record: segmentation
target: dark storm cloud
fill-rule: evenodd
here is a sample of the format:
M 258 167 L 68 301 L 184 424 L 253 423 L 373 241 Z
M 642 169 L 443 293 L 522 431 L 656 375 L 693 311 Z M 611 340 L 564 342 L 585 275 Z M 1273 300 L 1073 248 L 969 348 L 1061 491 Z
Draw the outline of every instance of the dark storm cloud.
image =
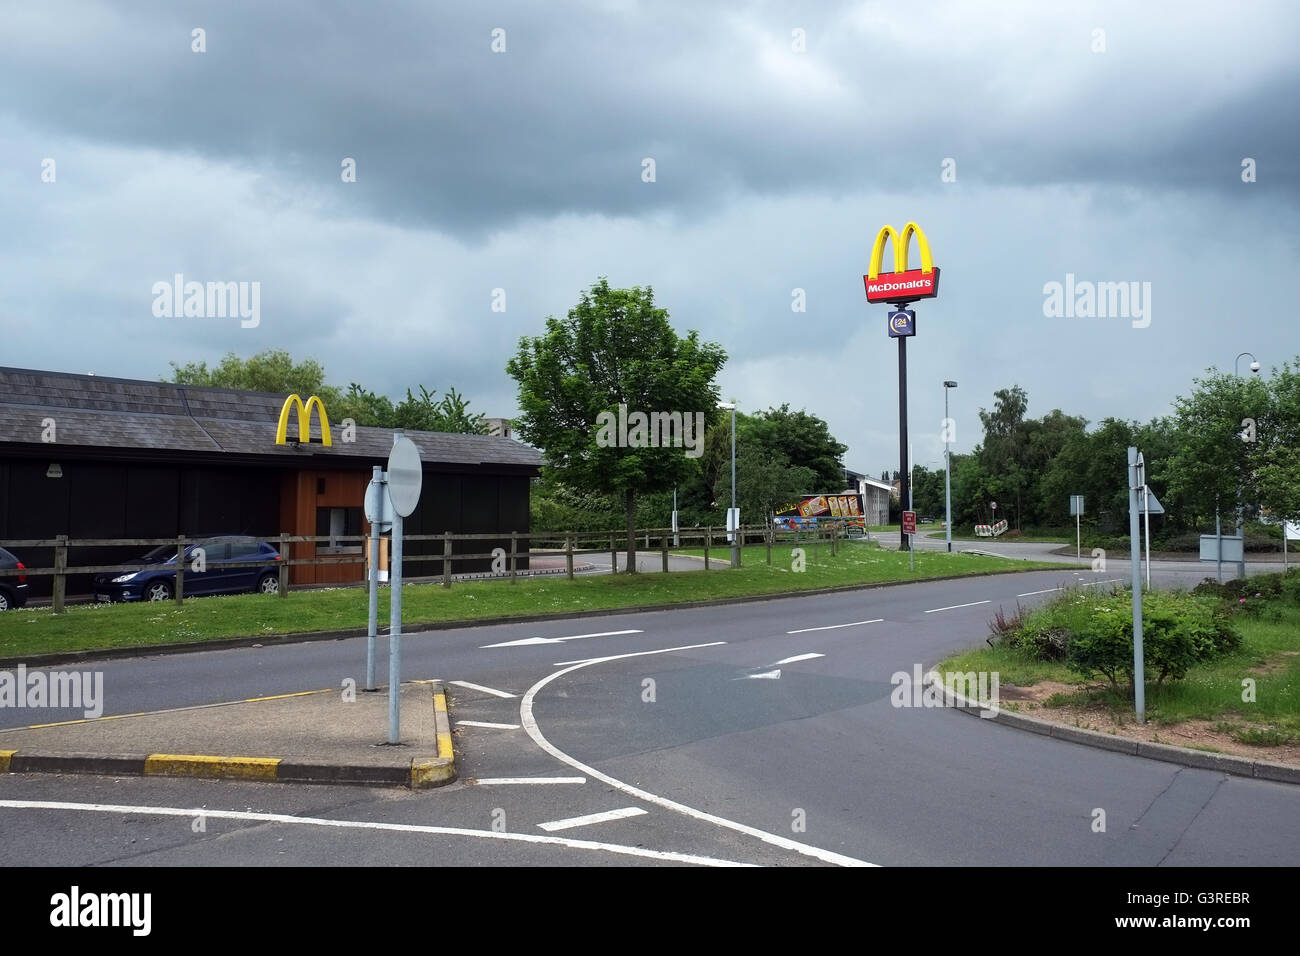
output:
M 1119 5 L 1051 16 L 1033 6 L 1012 6 L 1002 22 L 947 4 L 889 21 L 861 5 L 538 4 L 318 3 L 270 3 L 65 5 L 27 8 L 0 40 L 0 81 L 7 109 L 27 125 L 103 142 L 198 155 L 244 165 L 321 195 L 337 183 L 343 156 L 357 159 L 358 183 L 338 202 L 339 210 L 476 237 L 527 220 L 568 212 L 628 216 L 668 210 L 696 215 L 743 195 L 860 188 L 930 189 L 944 157 L 956 158 L 960 182 L 995 185 L 1098 184 L 1144 188 L 1233 188 L 1242 156 L 1253 156 L 1288 200 L 1295 201 L 1298 124 L 1292 121 L 1300 71 L 1293 60 L 1272 61 L 1278 38 L 1300 26 L 1295 6 L 1248 8 L 1227 29 L 1188 10 L 1179 22 Z M 193 27 L 206 29 L 207 53 L 190 52 Z M 491 53 L 491 30 L 506 29 L 507 53 Z M 653 186 L 640 181 L 644 156 L 658 164 Z M 1098 24 L 1107 29 L 1104 54 L 1089 49 Z M 807 53 L 791 51 L 794 28 L 806 31 Z

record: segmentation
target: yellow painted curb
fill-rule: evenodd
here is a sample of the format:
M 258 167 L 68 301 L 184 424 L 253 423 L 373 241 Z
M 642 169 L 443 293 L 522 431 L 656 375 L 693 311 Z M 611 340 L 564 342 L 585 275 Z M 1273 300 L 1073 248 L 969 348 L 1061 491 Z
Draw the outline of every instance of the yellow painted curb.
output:
M 412 758 L 410 785 L 413 789 L 429 788 L 456 780 L 457 773 L 446 696 L 439 683 L 435 682 L 435 689 L 433 695 L 437 752 L 437 758 Z
M 450 728 L 445 692 L 435 692 L 434 697 L 435 717 L 438 754 L 439 759 L 454 760 L 454 753 Z
M 164 775 L 266 781 L 276 781 L 280 758 L 237 757 L 197 755 L 153 754 L 146 758 L 144 769 L 145 775 Z
M 16 750 L 0 750 L 0 773 L 9 773 L 10 760 L 17 752 Z

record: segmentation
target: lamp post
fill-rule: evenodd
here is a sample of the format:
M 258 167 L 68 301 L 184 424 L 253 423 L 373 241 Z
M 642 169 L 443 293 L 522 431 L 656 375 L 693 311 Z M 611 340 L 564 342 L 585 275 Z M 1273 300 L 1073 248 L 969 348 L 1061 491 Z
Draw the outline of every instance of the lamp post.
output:
M 957 387 L 957 381 L 945 380 L 944 384 L 945 406 L 945 420 L 944 424 L 945 436 L 945 517 L 947 552 L 952 552 L 951 517 L 951 489 L 950 484 L 951 472 L 950 449 L 949 389 Z
M 731 567 L 736 568 L 740 565 L 739 532 L 739 516 L 736 506 L 736 467 L 735 444 L 736 440 L 735 421 L 736 403 L 724 403 L 717 403 L 720 409 L 730 410 L 731 414 L 731 513 L 734 517 L 734 525 L 731 536 Z
M 1240 498 L 1240 488 L 1239 490 L 1237 506 L 1236 535 L 1241 538 L 1242 554 L 1238 567 L 1238 580 L 1245 580 L 1246 574 L 1244 557 L 1245 553 L 1244 542 L 1244 510 Z M 1239 367 L 1240 358 L 1248 355 L 1251 359 L 1250 369 L 1253 374 L 1259 374 L 1260 364 L 1252 352 L 1242 352 L 1237 355 L 1234 361 L 1234 375 L 1240 378 Z

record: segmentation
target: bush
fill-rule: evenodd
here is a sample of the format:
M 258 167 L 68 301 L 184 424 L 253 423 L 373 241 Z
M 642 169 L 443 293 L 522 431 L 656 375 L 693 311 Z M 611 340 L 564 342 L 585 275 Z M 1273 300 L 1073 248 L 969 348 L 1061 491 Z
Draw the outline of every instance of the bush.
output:
M 1150 592 L 1143 599 L 1144 665 L 1156 674 L 1158 685 L 1166 679 L 1181 679 L 1192 666 L 1239 649 L 1242 640 L 1232 624 L 1231 614 L 1220 599 L 1183 593 Z M 1063 643 L 1066 666 L 1085 677 L 1104 676 L 1116 687 L 1122 678 L 1133 683 L 1133 644 L 1131 598 L 1129 591 L 1117 591 L 1089 600 L 1059 598 L 1048 605 L 1057 605 L 1056 615 L 1069 617 L 1068 636 Z M 1022 627 L 1015 641 L 1027 651 L 1046 640 L 1046 632 L 1034 632 L 1032 616 Z

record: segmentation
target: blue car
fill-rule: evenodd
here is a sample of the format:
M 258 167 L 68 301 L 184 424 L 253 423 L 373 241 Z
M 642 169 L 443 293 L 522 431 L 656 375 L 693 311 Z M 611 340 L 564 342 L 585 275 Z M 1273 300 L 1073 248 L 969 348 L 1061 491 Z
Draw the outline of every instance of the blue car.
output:
M 240 593 L 252 591 L 268 594 L 279 594 L 279 553 L 269 544 L 238 536 L 216 536 L 199 540 L 187 548 L 185 559 L 184 596 Z M 176 547 L 165 545 L 154 549 L 141 558 L 128 563 L 156 565 L 158 567 L 132 572 L 96 574 L 93 579 L 94 599 L 99 602 L 166 601 L 175 597 Z M 203 551 L 203 571 L 193 571 L 200 547 Z M 251 566 L 228 567 L 236 563 L 257 562 Z

